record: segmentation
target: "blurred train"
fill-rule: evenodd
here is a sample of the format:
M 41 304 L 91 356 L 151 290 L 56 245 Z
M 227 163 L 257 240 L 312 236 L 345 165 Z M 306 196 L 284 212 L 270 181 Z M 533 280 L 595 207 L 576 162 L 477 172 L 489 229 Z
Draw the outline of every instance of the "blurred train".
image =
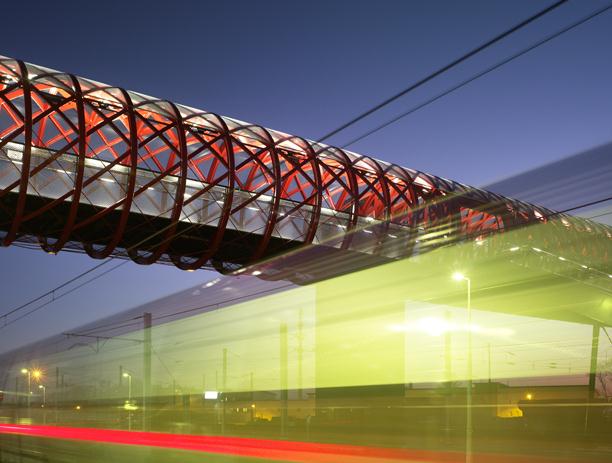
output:
M 246 273 L 217 278 L 190 289 L 0 356 L 0 388 L 5 392 L 0 407 L 0 461 L 16 461 L 29 451 L 48 461 L 74 461 L 74 454 L 92 461 L 127 461 L 140 458 L 155 461 L 187 461 L 201 451 L 213 455 L 213 461 L 238 461 L 242 458 L 276 461 L 464 461 L 467 453 L 482 462 L 539 461 L 609 461 L 612 454 L 612 303 L 609 277 L 587 255 L 580 262 L 563 258 L 556 249 L 535 246 L 529 239 L 535 232 L 505 232 L 504 242 L 481 240 L 444 247 L 412 259 L 395 262 L 302 286 L 281 281 L 264 281 Z M 451 278 L 459 270 L 463 280 Z

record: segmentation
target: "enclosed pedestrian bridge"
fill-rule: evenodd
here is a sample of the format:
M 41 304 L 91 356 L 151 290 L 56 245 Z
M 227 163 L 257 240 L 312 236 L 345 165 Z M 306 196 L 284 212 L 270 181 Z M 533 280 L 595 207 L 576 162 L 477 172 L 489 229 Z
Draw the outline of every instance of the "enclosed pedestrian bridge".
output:
M 8 58 L 0 57 L 0 227 L 3 246 L 17 242 L 40 245 L 47 252 L 56 253 L 63 249 L 84 251 L 93 257 L 127 256 L 139 263 L 170 262 L 187 271 L 209 266 L 225 273 L 308 244 L 319 253 L 366 256 L 377 261 L 397 259 L 461 240 L 480 240 L 498 232 L 530 224 L 550 223 L 558 233 L 578 235 L 576 254 L 604 252 L 606 262 L 611 233 L 606 227 L 403 167 L 241 121 Z M 554 247 L 555 238 L 548 235 L 545 241 Z

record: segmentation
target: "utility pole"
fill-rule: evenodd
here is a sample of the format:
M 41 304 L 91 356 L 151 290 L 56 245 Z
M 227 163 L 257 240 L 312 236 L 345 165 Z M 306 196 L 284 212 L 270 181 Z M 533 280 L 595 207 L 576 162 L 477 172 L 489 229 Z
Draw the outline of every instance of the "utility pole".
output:
M 301 308 L 299 309 L 298 328 L 298 345 L 297 349 L 298 359 L 298 376 L 297 380 L 298 384 L 298 400 L 302 401 L 303 395 L 303 309 Z
M 288 411 L 287 409 L 288 403 L 288 373 L 287 369 L 288 363 L 288 353 L 287 330 L 287 324 L 283 322 L 280 325 L 280 399 L 280 414 L 281 436 L 286 436 L 286 431 Z
M 226 408 L 227 394 L 227 355 L 228 351 L 227 348 L 223 348 L 222 373 L 222 407 L 221 428 L 221 432 L 223 436 L 225 433 Z
M 599 334 L 600 328 L 599 323 L 593 322 L 592 333 L 592 339 L 591 352 L 589 376 L 588 392 L 585 410 L 584 431 L 585 437 L 588 433 L 589 410 L 594 397 L 596 384 L 597 364 L 599 345 Z
M 142 404 L 143 426 L 143 430 L 148 431 L 150 428 L 151 417 L 147 407 L 150 408 L 151 390 L 151 372 L 152 342 L 151 338 L 152 316 L 148 311 L 143 314 L 144 329 L 143 336 L 144 341 L 143 346 L 143 373 L 143 399 Z

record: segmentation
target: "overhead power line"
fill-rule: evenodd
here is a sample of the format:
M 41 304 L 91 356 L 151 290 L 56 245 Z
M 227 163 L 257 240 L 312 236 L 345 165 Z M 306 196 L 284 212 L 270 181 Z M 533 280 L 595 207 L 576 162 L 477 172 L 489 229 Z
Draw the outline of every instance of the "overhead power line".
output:
M 368 110 L 321 137 L 316 141 L 321 142 L 335 135 L 368 116 L 374 113 L 396 100 L 416 89 L 440 75 L 462 63 L 482 51 L 500 41 L 557 8 L 569 0 L 560 0 L 517 24 L 458 58 L 453 61 L 414 83 L 408 87 L 381 102 Z
M 418 111 L 478 79 L 543 45 L 585 23 L 605 12 L 612 8 L 612 4 L 598 10 L 544 38 L 514 54 L 506 58 L 492 66 L 455 85 L 420 104 L 400 114 L 344 144 L 340 147 L 346 148 L 393 124 L 403 118 Z

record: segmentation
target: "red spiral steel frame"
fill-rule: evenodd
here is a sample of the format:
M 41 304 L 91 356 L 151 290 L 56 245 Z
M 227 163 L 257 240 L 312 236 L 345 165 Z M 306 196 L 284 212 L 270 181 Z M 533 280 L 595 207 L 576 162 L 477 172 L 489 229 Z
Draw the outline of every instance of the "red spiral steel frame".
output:
M 228 225 L 249 208 L 256 209 L 264 224 L 248 234 L 258 237 L 250 255 L 232 265 L 247 265 L 269 254 L 272 236 L 297 215 L 306 225 L 299 235 L 287 241 L 321 244 L 315 239 L 322 222 L 339 213 L 347 218 L 337 247 L 349 250 L 360 220 L 376 222 L 377 252 L 381 252 L 391 226 L 406 229 L 404 255 L 409 254 L 417 229 L 432 230 L 453 222 L 455 230 L 468 237 L 521 224 L 546 221 L 552 211 L 361 155 L 239 121 L 8 58 L 0 57 L 0 150 L 12 142 L 24 147 L 20 168 L 0 173 L 7 185 L 0 189 L 0 205 L 12 220 L 3 226 L 6 233 L 1 242 L 6 247 L 23 236 L 24 224 L 51 213 L 61 214 L 62 228 L 54 232 L 54 241 L 40 234 L 38 241 L 46 252 L 57 253 L 87 227 L 115 215 L 111 226 L 113 233 L 102 240 L 84 241 L 79 244 L 92 258 L 104 258 L 122 251 L 139 264 L 151 264 L 163 257 L 182 269 L 191 270 L 208 265 L 224 271 L 231 267 L 219 253 L 228 233 Z M 224 192 L 211 236 L 197 254 L 181 255 L 171 250 L 187 206 L 215 189 Z M 147 189 L 166 190 L 172 204 L 158 204 L 168 224 L 151 235 L 147 247 L 130 242 L 130 213 L 137 213 Z M 65 170 L 62 159 L 67 155 L 75 157 L 74 172 L 67 176 L 61 195 L 43 203 L 29 206 L 27 198 L 36 183 L 44 185 L 45 169 Z M 111 181 L 115 168 L 122 168 L 126 176 L 120 197 L 107 190 L 111 203 L 86 214 L 81 206 L 101 191 L 100 180 Z M 51 154 L 41 162 L 33 162 L 32 149 L 47 149 Z M 102 168 L 93 173 L 87 166 L 87 160 L 103 161 Z M 136 181 L 139 170 L 154 174 L 146 183 Z M 187 181 L 197 181 L 200 190 L 186 194 Z M 2 200 L 10 194 L 17 198 L 10 207 Z M 290 209 L 281 213 L 281 203 L 291 205 Z

